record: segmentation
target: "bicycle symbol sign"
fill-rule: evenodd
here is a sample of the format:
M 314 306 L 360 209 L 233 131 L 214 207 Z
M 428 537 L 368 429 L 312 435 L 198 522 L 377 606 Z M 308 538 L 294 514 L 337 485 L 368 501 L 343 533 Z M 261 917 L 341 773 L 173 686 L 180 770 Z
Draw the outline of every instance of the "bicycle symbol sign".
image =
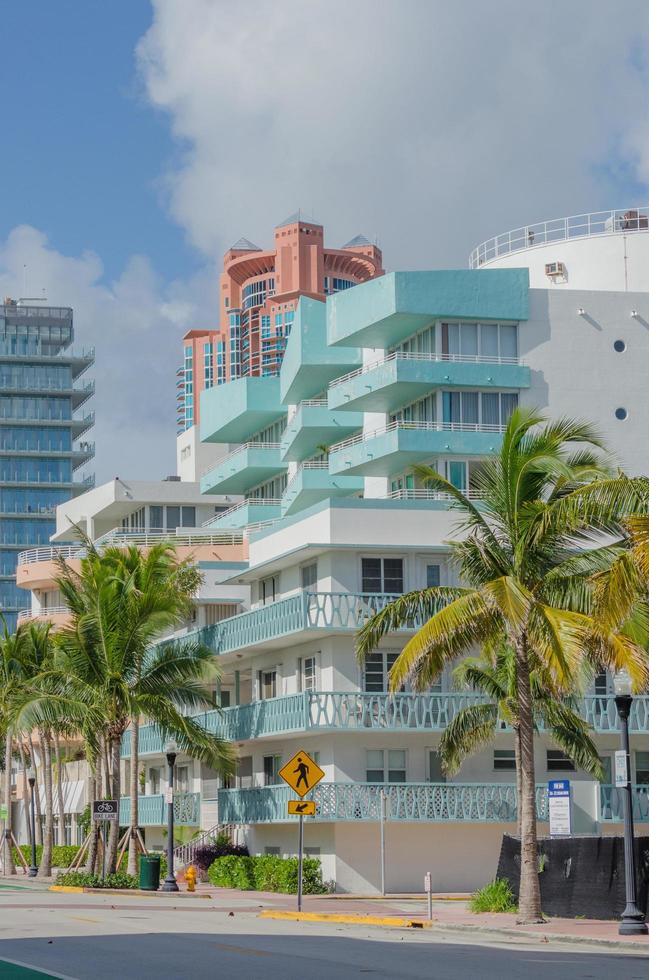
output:
M 92 816 L 93 822 L 106 821 L 117 821 L 119 818 L 119 804 L 117 800 L 103 800 L 99 801 L 93 801 L 92 810 Z

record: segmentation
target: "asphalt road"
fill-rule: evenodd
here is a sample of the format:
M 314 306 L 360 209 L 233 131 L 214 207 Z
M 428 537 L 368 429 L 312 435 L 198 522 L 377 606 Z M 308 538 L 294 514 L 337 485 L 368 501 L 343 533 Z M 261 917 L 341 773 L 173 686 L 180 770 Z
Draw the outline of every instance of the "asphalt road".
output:
M 626 980 L 645 980 L 649 974 L 649 956 L 604 953 L 584 948 L 528 945 L 519 940 L 488 946 L 465 942 L 450 934 L 315 923 L 297 923 L 260 920 L 248 904 L 234 907 L 233 915 L 213 901 L 183 900 L 174 909 L 161 899 L 99 898 L 95 895 L 52 895 L 48 893 L 0 892 L 0 962 L 0 979 L 19 976 L 6 961 L 13 961 L 38 970 L 76 980 L 174 980 L 178 978 L 244 980 L 260 977 L 264 980 L 348 980 L 365 977 L 381 980 L 505 980 L 607 980 L 622 971 Z

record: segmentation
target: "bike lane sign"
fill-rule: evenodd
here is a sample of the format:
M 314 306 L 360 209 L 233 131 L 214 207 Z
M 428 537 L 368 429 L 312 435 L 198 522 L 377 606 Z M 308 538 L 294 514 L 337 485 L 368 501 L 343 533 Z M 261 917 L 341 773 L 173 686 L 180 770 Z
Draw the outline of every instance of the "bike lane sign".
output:
M 97 801 L 93 801 L 92 808 L 92 818 L 93 822 L 110 821 L 117 821 L 119 818 L 119 801 L 115 800 L 101 800 Z
M 305 751 L 299 751 L 279 771 L 279 775 L 291 788 L 294 792 L 302 798 L 318 784 L 324 777 L 325 773 L 315 761 Z

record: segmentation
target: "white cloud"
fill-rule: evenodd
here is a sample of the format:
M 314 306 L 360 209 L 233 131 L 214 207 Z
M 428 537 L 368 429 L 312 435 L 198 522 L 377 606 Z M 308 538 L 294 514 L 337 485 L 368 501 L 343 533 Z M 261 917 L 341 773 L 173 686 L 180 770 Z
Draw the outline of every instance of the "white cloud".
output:
M 96 395 L 92 406 L 96 411 L 97 425 L 87 438 L 96 440 L 97 460 L 87 468 L 96 472 L 98 483 L 117 475 L 131 478 L 156 479 L 175 472 L 175 371 L 181 359 L 180 339 L 184 330 L 199 323 L 209 323 L 216 299 L 216 273 L 207 266 L 189 281 L 164 284 L 159 280 L 146 256 L 131 256 L 118 279 L 106 283 L 100 258 L 91 252 L 72 258 L 53 249 L 43 233 L 28 225 L 15 228 L 0 246 L 0 295 L 22 296 L 24 273 L 30 296 L 46 296 L 51 305 L 68 305 L 74 308 L 75 347 L 96 346 L 96 366 L 87 376 L 96 378 Z
M 463 265 L 473 243 L 512 226 L 585 210 L 626 205 L 608 169 L 629 164 L 643 181 L 649 179 L 646 118 L 647 79 L 638 53 L 647 49 L 649 26 L 645 0 L 629 0 L 614 8 L 601 0 L 547 1 L 541 5 L 517 0 L 466 0 L 450 5 L 440 0 L 281 0 L 253 0 L 237 5 L 218 0 L 153 0 L 154 21 L 137 48 L 139 66 L 148 101 L 166 114 L 183 150 L 180 164 L 165 176 L 171 212 L 196 246 L 215 256 L 242 234 L 266 244 L 274 224 L 299 206 L 312 210 L 326 226 L 329 243 L 339 242 L 359 231 L 380 237 L 389 267 Z

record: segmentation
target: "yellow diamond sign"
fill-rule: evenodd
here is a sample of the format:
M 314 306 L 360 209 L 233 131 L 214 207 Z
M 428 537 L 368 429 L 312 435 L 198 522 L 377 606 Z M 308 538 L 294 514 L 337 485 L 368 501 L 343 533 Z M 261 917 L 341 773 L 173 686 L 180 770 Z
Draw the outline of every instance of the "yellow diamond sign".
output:
M 304 751 L 300 751 L 279 770 L 279 775 L 291 788 L 298 796 L 303 797 L 311 790 L 324 778 L 325 774 L 318 764 Z

